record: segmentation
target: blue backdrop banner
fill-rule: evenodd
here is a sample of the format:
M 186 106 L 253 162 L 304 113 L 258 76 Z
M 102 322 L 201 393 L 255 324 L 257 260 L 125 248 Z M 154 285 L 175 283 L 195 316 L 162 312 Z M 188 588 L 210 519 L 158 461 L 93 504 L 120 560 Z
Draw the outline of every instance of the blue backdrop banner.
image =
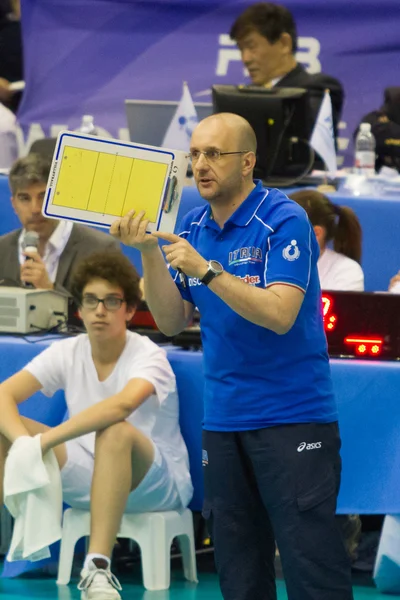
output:
M 253 1 L 249 0 L 79 0 L 23 0 L 22 6 L 26 72 L 26 90 L 19 117 L 23 127 L 39 122 L 45 132 L 54 134 L 61 125 L 77 127 L 84 113 L 94 114 L 97 123 L 116 137 L 126 137 L 125 99 L 180 100 L 183 81 L 187 81 L 194 101 L 209 101 L 211 84 L 239 83 L 247 81 L 237 48 L 227 34 L 233 21 Z M 399 84 L 400 26 L 400 0 L 286 0 L 285 4 L 292 10 L 298 25 L 299 43 L 298 60 L 312 72 L 323 71 L 340 79 L 344 85 L 346 98 L 341 135 L 341 150 L 345 151 L 348 140 L 362 115 L 382 105 L 383 90 L 387 86 Z

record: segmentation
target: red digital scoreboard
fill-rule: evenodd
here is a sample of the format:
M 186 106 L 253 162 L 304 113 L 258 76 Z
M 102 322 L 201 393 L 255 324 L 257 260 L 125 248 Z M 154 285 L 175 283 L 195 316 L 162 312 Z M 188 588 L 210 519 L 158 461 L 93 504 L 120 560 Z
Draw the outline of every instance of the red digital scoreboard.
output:
M 330 358 L 343 358 L 369 360 L 400 360 L 400 294 L 328 291 L 322 293 L 322 307 L 324 324 L 328 345 L 328 350 Z M 173 338 L 172 343 L 177 346 L 196 349 L 201 347 L 200 329 L 197 315 L 195 326 L 189 327 Z
M 333 358 L 357 358 L 367 360 L 400 360 L 400 294 L 328 291 L 322 293 L 322 307 L 324 324 L 328 345 L 329 356 Z M 132 322 L 129 327 L 150 336 L 156 341 L 166 341 L 158 330 L 145 302 L 142 302 L 138 309 Z M 199 319 L 199 314 L 195 312 L 194 326 L 189 327 L 169 341 L 175 345 L 187 348 L 201 348 L 201 342 Z
M 325 332 L 327 337 L 329 353 L 331 357 L 353 357 L 369 359 L 381 359 L 400 360 L 400 295 L 385 293 L 344 292 L 322 292 L 322 306 Z

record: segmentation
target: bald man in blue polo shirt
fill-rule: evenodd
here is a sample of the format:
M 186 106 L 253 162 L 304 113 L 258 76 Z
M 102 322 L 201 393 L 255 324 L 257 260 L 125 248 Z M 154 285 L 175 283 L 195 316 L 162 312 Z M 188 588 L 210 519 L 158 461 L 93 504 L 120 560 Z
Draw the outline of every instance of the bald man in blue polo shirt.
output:
M 110 231 L 124 243 L 138 248 L 142 253 L 146 300 L 161 331 L 171 336 L 181 331 L 191 320 L 195 306 L 200 310 L 205 373 L 203 458 L 205 485 L 204 516 L 209 518 L 221 588 L 225 600 L 276 600 L 274 561 L 276 541 L 279 548 L 289 600 L 352 600 L 350 562 L 334 517 L 341 472 L 340 441 L 323 324 L 317 264 L 319 247 L 304 210 L 277 189 L 265 189 L 260 182 L 253 182 L 256 147 L 255 135 L 248 122 L 236 115 L 218 114 L 201 121 L 192 135 L 191 154 L 194 175 L 199 192 L 210 205 L 191 211 L 183 220 L 179 234 L 146 234 L 147 223 L 143 213 L 130 214 L 114 223 Z M 161 247 L 171 268 L 167 271 L 157 238 L 170 242 Z

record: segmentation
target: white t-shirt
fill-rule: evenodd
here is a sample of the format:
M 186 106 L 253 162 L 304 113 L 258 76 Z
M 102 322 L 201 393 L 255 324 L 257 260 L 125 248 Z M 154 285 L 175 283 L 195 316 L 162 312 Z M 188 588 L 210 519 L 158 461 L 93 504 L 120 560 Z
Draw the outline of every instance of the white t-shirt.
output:
M 126 345 L 112 372 L 105 381 L 100 382 L 93 362 L 89 337 L 85 334 L 55 342 L 35 358 L 25 367 L 41 384 L 44 395 L 51 396 L 58 390 L 64 390 L 70 417 L 99 402 L 121 391 L 132 378 L 142 378 L 154 385 L 156 393 L 150 397 L 128 417 L 127 421 L 153 440 L 167 461 L 175 478 L 183 506 L 187 506 L 193 491 L 189 470 L 188 453 L 180 431 L 179 422 L 179 406 L 175 376 L 163 350 L 147 338 L 128 330 Z M 95 443 L 95 432 L 76 439 L 84 448 L 94 455 Z
M 364 291 L 364 273 L 359 263 L 342 254 L 336 252 L 326 247 L 320 256 L 317 264 L 321 288 L 323 290 L 358 291 Z

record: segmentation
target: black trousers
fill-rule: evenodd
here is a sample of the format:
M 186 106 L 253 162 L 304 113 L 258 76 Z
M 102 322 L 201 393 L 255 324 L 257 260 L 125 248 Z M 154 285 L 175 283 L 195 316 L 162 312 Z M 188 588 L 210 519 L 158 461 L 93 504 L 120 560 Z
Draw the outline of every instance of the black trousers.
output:
M 276 541 L 279 549 L 289 600 L 352 600 L 351 569 L 349 559 L 335 519 L 336 503 L 341 478 L 340 439 L 337 423 L 323 424 L 311 423 L 278 426 L 251 431 L 233 432 L 203 432 L 203 456 L 205 491 L 203 515 L 208 521 L 215 548 L 215 560 L 224 600 L 276 600 L 274 562 Z

